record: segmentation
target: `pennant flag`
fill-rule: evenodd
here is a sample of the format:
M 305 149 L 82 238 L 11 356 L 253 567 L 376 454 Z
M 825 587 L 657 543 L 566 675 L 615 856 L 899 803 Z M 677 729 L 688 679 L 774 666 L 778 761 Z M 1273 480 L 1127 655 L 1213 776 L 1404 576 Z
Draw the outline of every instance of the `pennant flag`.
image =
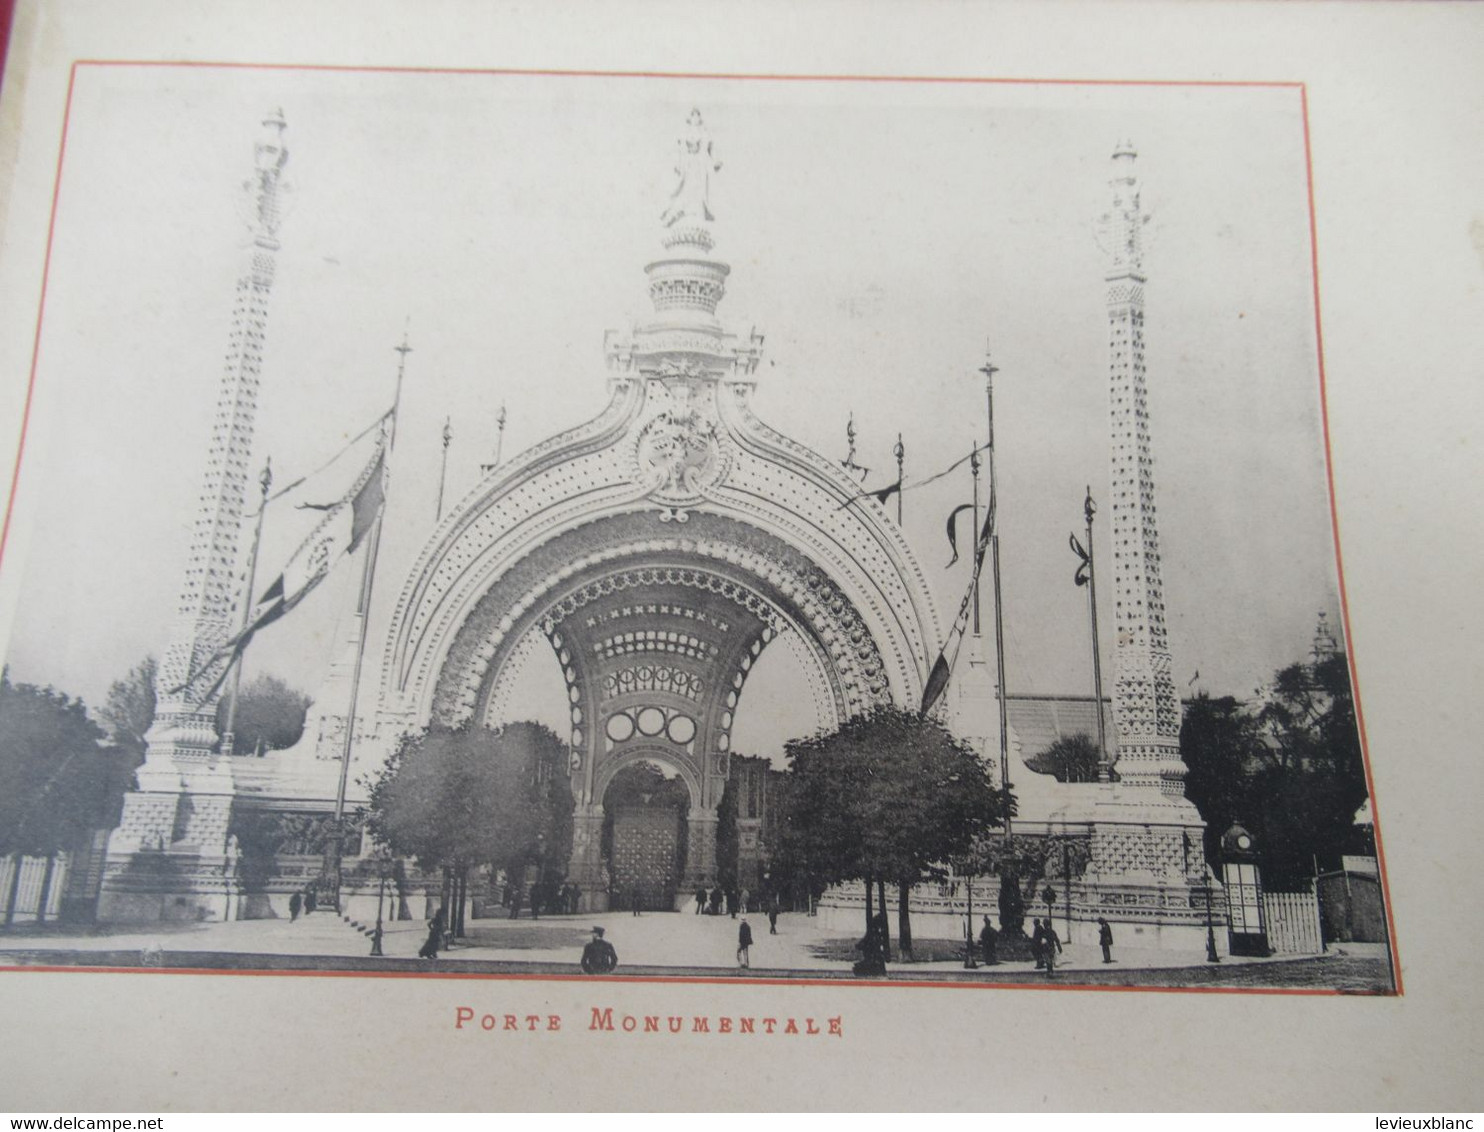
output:
M 249 616 L 247 626 L 215 652 L 187 681 L 170 691 L 173 695 L 193 685 L 224 658 L 229 661 L 201 700 L 208 701 L 220 688 L 233 662 L 245 649 L 255 634 L 293 609 L 322 581 L 339 561 L 357 549 L 373 526 L 385 500 L 385 433 L 368 464 L 342 499 L 327 506 L 328 512 L 292 556 L 282 572 L 263 593 Z
M 947 521 L 947 535 L 952 554 L 950 561 L 945 568 L 951 568 L 957 561 L 959 556 L 957 544 L 957 519 L 962 512 L 972 509 L 976 506 L 972 503 L 958 506 L 950 514 Z
M 924 690 L 921 714 L 925 715 L 941 696 L 948 683 L 950 675 L 950 666 L 945 653 L 940 653 L 934 665 Z
M 1075 534 L 1070 534 L 1069 539 L 1070 547 L 1074 553 L 1080 560 L 1079 564 L 1074 575 L 1074 584 L 1079 587 L 1089 584 L 1092 566 L 1091 554 L 1080 543 Z
M 940 697 L 946 688 L 966 630 L 974 596 L 993 531 L 996 506 L 994 487 L 992 483 L 989 504 L 977 541 L 970 581 L 943 648 L 935 662 L 924 690 L 920 714 L 926 715 Z M 948 657 L 952 648 L 952 660 Z
M 945 477 L 973 458 L 975 454 L 988 450 L 988 446 L 979 446 L 944 470 L 922 479 L 914 479 L 914 484 L 904 487 L 900 480 L 885 488 L 874 491 L 863 491 L 846 499 L 840 506 L 842 508 L 860 499 L 874 497 L 884 505 L 890 496 L 900 491 L 914 490 L 924 487 Z

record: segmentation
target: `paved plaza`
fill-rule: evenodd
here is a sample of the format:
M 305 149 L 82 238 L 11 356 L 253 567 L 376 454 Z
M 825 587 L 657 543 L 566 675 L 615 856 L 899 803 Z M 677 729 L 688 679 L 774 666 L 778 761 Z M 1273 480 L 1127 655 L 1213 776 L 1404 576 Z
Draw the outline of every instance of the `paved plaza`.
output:
M 580 953 L 593 925 L 601 926 L 619 954 L 618 976 L 851 979 L 850 958 L 857 933 L 830 931 L 817 919 L 801 914 L 781 915 L 777 935 L 769 935 L 766 916 L 749 916 L 755 940 L 747 972 L 739 971 L 736 958 L 737 921 L 725 916 L 660 913 L 468 920 L 466 937 L 432 962 L 416 957 L 428 930 L 422 920 L 385 923 L 382 958 L 370 957 L 369 928 L 323 911 L 298 919 L 118 926 L 19 925 L 0 934 L 0 966 L 71 966 L 313 970 L 556 975 L 577 973 Z M 1316 957 L 1278 957 L 1262 960 L 1225 957 L 1220 964 L 1206 964 L 1204 953 L 1115 947 L 1116 963 L 1105 965 L 1095 947 L 1069 945 L 1058 966 L 1057 981 L 1064 985 L 1323 987 L 1360 992 L 1387 990 L 1391 982 L 1382 945 L 1344 944 Z M 951 980 L 990 983 L 1048 982 L 1028 959 L 965 970 L 958 950 L 944 941 L 919 940 L 917 962 L 893 962 L 887 973 L 891 981 Z

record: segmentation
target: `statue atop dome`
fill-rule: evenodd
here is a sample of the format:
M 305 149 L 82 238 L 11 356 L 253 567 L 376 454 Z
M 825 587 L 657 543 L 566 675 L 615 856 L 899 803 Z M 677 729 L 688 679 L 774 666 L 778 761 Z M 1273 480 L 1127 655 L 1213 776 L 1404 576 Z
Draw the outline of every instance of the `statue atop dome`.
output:
M 667 207 L 660 218 L 666 228 L 671 228 L 684 218 L 695 224 L 713 221 L 714 217 L 709 207 L 709 183 L 711 174 L 721 169 L 721 163 L 714 160 L 711 141 L 698 109 L 693 109 L 687 120 L 685 130 L 677 140 L 676 184 Z

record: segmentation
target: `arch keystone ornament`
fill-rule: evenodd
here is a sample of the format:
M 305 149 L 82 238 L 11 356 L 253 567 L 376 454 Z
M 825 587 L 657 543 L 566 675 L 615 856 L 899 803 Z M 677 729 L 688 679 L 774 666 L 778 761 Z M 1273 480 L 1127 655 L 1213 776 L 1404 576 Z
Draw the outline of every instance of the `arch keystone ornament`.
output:
M 495 466 L 473 492 L 450 511 L 418 559 L 395 607 L 382 668 L 380 735 L 392 736 L 431 725 L 498 724 L 515 708 L 501 692 L 543 637 L 559 663 L 571 711 L 569 772 L 576 806 L 569 876 L 581 887 L 583 909 L 606 909 L 609 895 L 601 849 L 605 792 L 619 770 L 650 763 L 682 780 L 690 799 L 681 894 L 715 882 L 717 809 L 731 769 L 731 735 L 750 673 L 769 644 L 783 637 L 805 668 L 807 696 L 822 727 L 883 703 L 917 705 L 941 636 L 928 584 L 899 528 L 843 467 L 765 425 L 749 405 L 765 340 L 759 332 L 730 333 L 716 316 L 731 267 L 716 258 L 711 188 L 718 168 L 702 116 L 693 110 L 677 142 L 676 186 L 661 217 L 660 257 L 645 267 L 653 314 L 626 332 L 609 331 L 604 341 L 609 402 L 599 416 Z

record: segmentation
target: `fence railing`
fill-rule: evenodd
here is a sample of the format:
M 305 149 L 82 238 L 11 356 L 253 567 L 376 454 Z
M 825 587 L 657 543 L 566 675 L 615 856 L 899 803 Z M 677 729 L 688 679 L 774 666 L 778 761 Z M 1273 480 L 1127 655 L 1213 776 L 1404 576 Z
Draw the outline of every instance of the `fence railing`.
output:
M 70 862 L 68 854 L 63 853 L 54 858 L 49 885 L 46 878 L 47 857 L 19 857 L 20 874 L 16 894 L 13 916 L 15 922 L 33 922 L 37 921 L 43 886 L 47 883 L 45 918 L 49 920 L 57 917 L 60 913 Z M 11 854 L 0 859 L 0 916 L 4 916 L 12 886 L 16 879 L 17 857 Z
M 1292 892 L 1263 892 L 1263 909 L 1266 922 L 1268 944 L 1272 952 L 1286 954 L 1320 954 L 1323 950 L 1323 943 L 1318 898 L 1312 887 L 1306 891 Z

